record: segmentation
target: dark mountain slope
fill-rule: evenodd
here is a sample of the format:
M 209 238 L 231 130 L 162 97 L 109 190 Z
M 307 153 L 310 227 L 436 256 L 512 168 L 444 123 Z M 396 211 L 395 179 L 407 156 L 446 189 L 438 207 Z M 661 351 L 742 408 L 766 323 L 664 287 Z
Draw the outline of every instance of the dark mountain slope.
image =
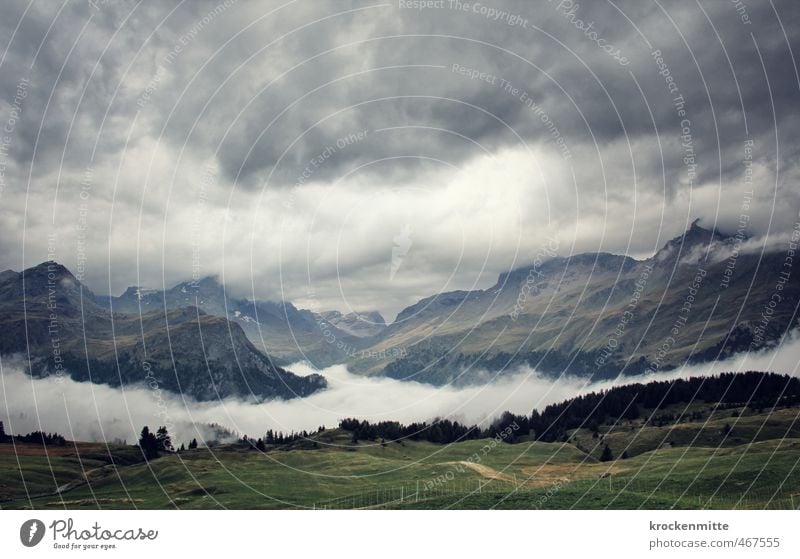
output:
M 484 291 L 444 293 L 425 299 L 401 312 L 397 322 L 388 327 L 371 350 L 404 354 L 400 358 L 353 359 L 350 364 L 360 371 L 434 383 L 483 381 L 490 374 L 528 364 L 544 372 L 603 377 L 669 369 L 690 361 L 694 362 L 726 357 L 738 351 L 769 346 L 798 324 L 795 311 L 800 300 L 800 273 L 781 280 L 787 247 L 764 252 L 739 250 L 735 239 L 701 227 L 695 222 L 686 233 L 670 241 L 652 257 L 644 261 L 602 253 L 553 258 L 536 267 L 522 268 L 500 276 L 496 285 Z M 769 306 L 776 291 L 780 296 L 780 304 Z M 769 311 L 769 321 L 762 316 Z
M 302 310 L 287 302 L 254 301 L 230 296 L 223 285 L 215 278 L 209 277 L 195 282 L 183 282 L 165 290 L 147 289 L 131 286 L 119 297 L 100 296 L 96 299 L 99 304 L 116 312 L 131 314 L 146 313 L 156 309 L 177 309 L 191 305 L 196 306 L 209 314 L 226 318 L 240 326 L 253 344 L 282 364 L 305 360 L 318 367 L 322 367 L 346 361 L 350 349 L 366 345 L 362 338 L 372 332 L 352 332 L 354 319 L 348 315 L 347 323 L 338 328 L 336 316 L 319 315 L 307 310 Z M 369 322 L 355 322 L 355 328 L 369 329 Z
M 68 375 L 77 380 L 85 380 L 117 386 L 141 383 L 204 400 L 233 396 L 262 400 L 276 397 L 289 398 L 308 395 L 326 386 L 325 379 L 317 375 L 300 377 L 276 366 L 250 342 L 240 326 L 223 318 L 209 315 L 195 307 L 185 307 L 168 311 L 156 308 L 141 315 L 113 314 L 96 303 L 94 294 L 86 288 L 64 267 L 55 263 L 45 263 L 19 273 L 4 273 L 0 279 L 0 322 L 3 334 L 0 338 L 0 353 L 30 356 L 30 372 L 37 376 Z

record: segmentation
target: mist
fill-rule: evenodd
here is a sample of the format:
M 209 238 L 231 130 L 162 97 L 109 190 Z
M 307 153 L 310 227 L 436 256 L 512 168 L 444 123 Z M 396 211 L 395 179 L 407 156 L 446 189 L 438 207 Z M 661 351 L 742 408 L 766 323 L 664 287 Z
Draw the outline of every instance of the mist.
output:
M 487 385 L 462 387 L 439 387 L 384 378 L 370 378 L 351 374 L 343 364 L 317 371 L 302 362 L 288 368 L 298 374 L 321 373 L 329 380 L 329 389 L 306 398 L 287 401 L 277 400 L 256 405 L 235 399 L 212 402 L 199 402 L 187 397 L 142 387 L 113 388 L 108 386 L 51 377 L 36 379 L 25 374 L 20 363 L 8 358 L 0 359 L 0 420 L 4 421 L 6 433 L 22 434 L 37 430 L 60 433 L 70 440 L 93 441 L 125 440 L 130 444 L 136 441 L 143 425 L 167 425 L 177 446 L 196 437 L 201 443 L 214 435 L 208 424 L 219 424 L 239 434 L 260 437 L 268 429 L 286 432 L 312 430 L 322 425 L 334 428 L 343 417 L 356 417 L 372 421 L 397 420 L 406 423 L 444 417 L 464 422 L 486 424 L 506 410 L 526 414 L 537 408 L 580 394 L 623 384 L 709 375 L 730 371 L 762 370 L 798 376 L 800 357 L 800 336 L 795 330 L 772 349 L 734 356 L 728 360 L 684 367 L 654 374 L 592 383 L 580 378 L 565 376 L 554 378 L 525 367 L 503 375 Z

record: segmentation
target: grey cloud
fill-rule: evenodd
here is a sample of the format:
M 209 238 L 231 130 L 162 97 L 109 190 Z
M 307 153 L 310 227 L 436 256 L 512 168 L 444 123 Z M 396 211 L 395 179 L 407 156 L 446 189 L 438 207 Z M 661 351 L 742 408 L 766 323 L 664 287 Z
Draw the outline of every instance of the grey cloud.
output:
M 446 190 L 451 175 L 489 156 L 530 149 L 538 161 L 510 158 L 532 176 L 541 164 L 548 182 L 537 194 L 510 199 L 527 214 L 519 232 L 506 230 L 493 246 L 486 279 L 535 251 L 537 226 L 556 227 L 566 237 L 577 234 L 573 249 L 647 254 L 698 216 L 735 229 L 742 192 L 745 122 L 758 168 L 752 232 L 782 231 L 796 219 L 797 145 L 792 131 L 797 128 L 800 87 L 791 49 L 797 52 L 800 10 L 791 0 L 758 3 L 747 3 L 748 25 L 728 2 L 649 2 L 584 3 L 573 13 L 631 60 L 623 67 L 574 24 L 555 2 L 494 2 L 489 6 L 529 20 L 525 27 L 481 14 L 444 9 L 417 11 L 363 2 L 234 2 L 223 9 L 219 0 L 151 5 L 117 1 L 69 4 L 57 16 L 59 5 L 36 1 L 10 40 L 26 6 L 18 2 L 2 8 L 0 44 L 9 45 L 0 68 L 0 124 L 7 119 L 19 78 L 30 75 L 31 85 L 11 141 L 2 202 L 4 222 L 0 253 L 6 267 L 20 268 L 22 235 L 17 215 L 26 210 L 26 264 L 44 259 L 44 234 L 56 227 L 70 247 L 82 175 L 89 164 L 95 169 L 91 201 L 92 288 L 117 290 L 138 280 L 166 285 L 190 276 L 191 221 L 200 202 L 200 168 L 212 162 L 220 169 L 203 202 L 204 225 L 213 231 L 203 249 L 206 272 L 221 273 L 247 287 L 252 273 L 265 296 L 285 294 L 277 273 L 300 282 L 306 265 L 300 243 L 279 263 L 274 239 L 282 217 L 309 218 L 308 193 L 316 186 L 328 187 L 350 204 L 385 188 Z M 447 238 L 435 230 L 443 215 L 418 208 L 431 222 L 419 232 L 408 266 L 431 279 L 385 284 L 382 257 L 394 231 L 384 231 L 395 206 L 378 202 L 359 211 L 381 215 L 356 237 L 346 235 L 347 252 L 341 261 L 320 257 L 314 274 L 334 304 L 338 278 L 368 288 L 361 296 L 371 305 L 388 296 L 404 301 L 438 290 L 454 269 Z M 696 188 L 690 193 L 676 107 L 646 42 L 660 50 L 686 102 L 697 166 Z M 456 274 L 456 285 L 471 285 L 481 273 L 485 247 L 473 242 Z M 315 223 L 313 235 L 335 239 L 344 219 L 331 212 Z M 260 228 L 254 266 L 249 257 L 251 229 L 243 216 L 272 226 Z M 455 63 L 498 77 L 494 84 L 454 73 Z M 483 187 L 489 200 L 507 185 L 488 176 Z M 369 137 L 328 151 L 338 140 L 366 129 Z M 569 148 L 571 159 L 560 158 L 550 121 Z M 472 201 L 463 211 L 480 209 L 480 194 L 452 193 Z M 468 215 L 468 235 L 479 235 L 480 216 Z M 245 250 L 220 233 L 226 226 L 228 234 L 249 239 Z M 324 153 L 324 159 L 296 186 L 305 168 Z M 278 206 L 294 194 L 298 200 L 291 213 Z M 521 91 L 537 102 L 539 113 L 524 104 Z M 503 78 L 519 91 L 511 94 L 497 82 Z M 57 224 L 50 225 L 54 199 L 58 201 Z M 520 255 L 507 248 L 524 237 Z M 62 257 L 69 265 L 75 256 L 68 250 Z M 231 217 L 223 219 L 230 195 Z M 41 43 L 34 68 L 27 69 Z

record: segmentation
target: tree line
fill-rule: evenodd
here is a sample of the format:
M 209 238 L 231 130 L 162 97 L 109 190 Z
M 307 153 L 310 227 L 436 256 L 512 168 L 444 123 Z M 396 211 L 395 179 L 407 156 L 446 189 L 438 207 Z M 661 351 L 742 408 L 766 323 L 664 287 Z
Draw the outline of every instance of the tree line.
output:
M 568 430 L 583 427 L 596 431 L 599 424 L 622 419 L 638 419 L 642 409 L 659 410 L 672 405 L 699 401 L 725 405 L 746 405 L 755 411 L 781 406 L 793 406 L 800 403 L 800 379 L 778 374 L 749 371 L 744 373 L 724 373 L 709 377 L 693 377 L 671 381 L 655 381 L 645 384 L 637 383 L 589 393 L 546 406 L 541 412 L 534 410 L 530 418 L 530 429 L 535 433 L 537 440 L 552 442 L 564 439 Z
M 309 435 L 308 431 L 304 430 L 296 433 L 293 431 L 287 435 L 280 431 L 274 431 L 270 428 L 263 437 L 256 439 L 244 435 L 238 441 L 239 443 L 254 449 L 262 451 L 266 450 L 267 445 L 278 445 L 289 444 L 302 439 L 307 439 Z M 324 426 L 319 429 L 324 431 Z
M 360 440 L 370 440 L 397 441 L 405 439 L 418 440 L 423 440 L 436 443 L 449 443 L 464 440 L 475 439 L 484 437 L 482 430 L 476 425 L 469 426 L 447 419 L 433 421 L 432 423 L 423 422 L 404 425 L 396 421 L 383 421 L 376 423 L 371 423 L 365 420 L 359 420 L 352 417 L 339 421 L 339 428 L 352 433 L 352 440 L 355 444 Z
M 717 404 L 722 408 L 745 404 L 754 411 L 780 406 L 792 406 L 800 404 L 800 379 L 780 374 L 749 371 L 744 373 L 724 373 L 714 376 L 630 384 L 577 396 L 545 407 L 542 411 L 534 409 L 529 416 L 505 412 L 485 430 L 477 425 L 466 426 L 446 419 L 405 425 L 395 421 L 388 421 L 372 424 L 367 421 L 350 418 L 341 421 L 339 427 L 352 433 L 353 441 L 382 439 L 388 441 L 407 439 L 443 443 L 449 443 L 478 438 L 492 437 L 514 423 L 518 426 L 511 437 L 503 438 L 504 442 L 513 443 L 528 435 L 545 442 L 566 440 L 568 430 L 584 427 L 597 432 L 599 425 L 612 421 L 640 419 L 643 409 L 655 411 L 672 405 L 699 401 Z M 667 419 L 675 420 L 671 414 L 652 415 L 646 420 L 657 425 L 663 425 Z M 687 419 L 692 420 L 702 418 L 702 412 L 687 413 Z
M 421 440 L 441 444 L 446 444 L 468 440 L 486 438 L 492 438 L 505 431 L 511 424 L 517 427 L 509 435 L 504 435 L 503 440 L 509 442 L 515 442 L 518 438 L 530 434 L 529 417 L 522 415 L 517 415 L 510 412 L 505 412 L 487 428 L 482 428 L 477 424 L 469 425 L 446 419 L 437 419 L 430 422 L 416 422 L 406 425 L 396 421 L 384 421 L 376 423 L 350 418 L 344 419 L 339 422 L 339 428 L 352 433 L 352 440 L 355 444 L 360 440 L 372 441 L 380 439 L 384 442 L 393 442 L 407 439 L 417 441 Z
M 44 446 L 63 446 L 67 443 L 65 437 L 57 433 L 48 433 L 41 431 L 34 431 L 25 435 L 20 435 L 6 434 L 3 422 L 0 420 L 0 443 L 27 443 L 38 444 Z

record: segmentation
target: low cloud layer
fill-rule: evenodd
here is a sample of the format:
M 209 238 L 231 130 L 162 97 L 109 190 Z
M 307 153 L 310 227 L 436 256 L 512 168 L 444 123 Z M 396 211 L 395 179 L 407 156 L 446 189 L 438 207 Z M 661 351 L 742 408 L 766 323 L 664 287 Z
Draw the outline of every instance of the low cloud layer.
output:
M 169 425 L 177 444 L 196 438 L 201 441 L 212 434 L 207 424 L 218 423 L 237 433 L 261 437 L 267 429 L 290 431 L 315 430 L 319 425 L 334 426 L 344 417 L 357 417 L 373 421 L 396 420 L 406 423 L 445 417 L 469 423 L 486 423 L 507 410 L 524 414 L 578 394 L 611 387 L 615 381 L 588 384 L 582 379 L 566 377 L 554 380 L 529 369 L 523 369 L 503 379 L 484 386 L 438 388 L 427 385 L 381 378 L 367 378 L 350 374 L 344 366 L 334 366 L 321 371 L 329 380 L 330 388 L 305 399 L 278 401 L 255 405 L 231 399 L 220 402 L 197 402 L 166 393 L 156 393 L 143 387 L 122 390 L 65 379 L 61 384 L 53 378 L 32 379 L 6 359 L 3 363 L 0 387 L 0 420 L 4 421 L 7 432 L 26 433 L 37 429 L 60 432 L 69 439 L 98 441 L 120 439 L 135 442 L 142 425 Z M 794 334 L 774 349 L 752 354 L 742 354 L 728 360 L 706 365 L 689 366 L 649 377 L 637 377 L 635 381 L 667 380 L 732 371 L 763 370 L 799 376 L 800 336 Z M 299 373 L 313 372 L 308 366 L 297 364 L 290 368 Z M 629 378 L 615 384 L 632 382 Z

